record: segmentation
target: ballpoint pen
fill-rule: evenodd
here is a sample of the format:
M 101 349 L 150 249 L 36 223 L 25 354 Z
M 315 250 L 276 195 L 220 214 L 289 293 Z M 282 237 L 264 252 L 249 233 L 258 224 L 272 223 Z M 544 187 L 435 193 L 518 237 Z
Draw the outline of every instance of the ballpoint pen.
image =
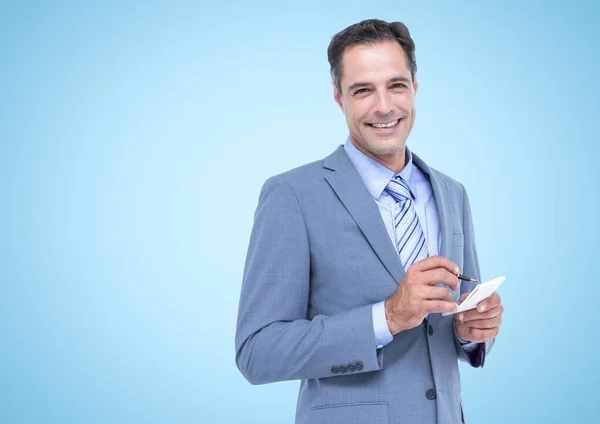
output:
M 457 275 L 457 276 L 460 280 L 474 282 L 474 283 L 478 283 L 480 282 L 476 279 L 460 274 Z

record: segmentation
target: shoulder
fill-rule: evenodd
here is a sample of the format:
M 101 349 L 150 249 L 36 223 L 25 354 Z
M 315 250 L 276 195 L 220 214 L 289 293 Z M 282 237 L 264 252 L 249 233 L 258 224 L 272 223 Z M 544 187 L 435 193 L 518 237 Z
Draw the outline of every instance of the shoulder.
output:
M 324 170 L 323 166 L 324 160 L 323 159 L 302 165 L 271 177 L 269 180 L 282 181 L 294 187 L 297 187 L 313 181 L 318 178 L 322 178 L 324 174 Z
M 279 186 L 286 186 L 294 192 L 300 192 L 318 190 L 325 182 L 325 176 L 331 172 L 325 166 L 326 158 L 311 162 L 272 176 L 265 181 L 262 189 Z
M 305 164 L 270 177 L 264 182 L 260 192 L 259 200 L 263 201 L 272 196 L 283 197 L 287 197 L 301 203 L 303 198 L 308 194 L 317 192 L 322 185 L 326 183 L 324 178 L 326 170 L 323 168 L 324 160 L 319 160 Z

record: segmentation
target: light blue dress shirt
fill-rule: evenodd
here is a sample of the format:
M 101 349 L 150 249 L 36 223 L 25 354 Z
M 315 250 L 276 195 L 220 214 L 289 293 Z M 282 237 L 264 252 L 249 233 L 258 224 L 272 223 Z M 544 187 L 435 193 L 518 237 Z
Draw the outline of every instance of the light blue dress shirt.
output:
M 406 152 L 406 164 L 399 174 L 407 183 L 414 198 L 413 205 L 426 239 L 429 256 L 438 255 L 440 250 L 441 236 L 440 220 L 431 185 L 428 178 L 417 166 L 413 166 L 412 155 L 407 147 Z M 385 191 L 387 184 L 396 174 L 391 170 L 372 158 L 368 156 L 356 148 L 349 137 L 344 146 L 345 151 L 352 162 L 379 208 L 384 223 L 389 236 L 394 246 L 396 245 L 394 225 L 395 199 Z M 385 316 L 384 301 L 373 305 L 372 311 L 375 339 L 377 348 L 381 348 L 392 341 L 393 337 L 389 330 Z M 461 341 L 464 350 L 468 352 L 474 349 L 478 344 Z

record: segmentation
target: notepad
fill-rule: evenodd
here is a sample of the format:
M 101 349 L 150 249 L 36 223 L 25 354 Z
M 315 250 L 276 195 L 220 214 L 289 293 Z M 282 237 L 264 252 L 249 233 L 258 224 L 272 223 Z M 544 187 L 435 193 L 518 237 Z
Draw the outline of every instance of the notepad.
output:
M 476 308 L 479 303 L 493 294 L 501 284 L 505 281 L 505 277 L 501 276 L 484 283 L 477 284 L 475 287 L 458 307 L 457 312 L 445 313 L 441 314 L 444 316 L 462 312 Z

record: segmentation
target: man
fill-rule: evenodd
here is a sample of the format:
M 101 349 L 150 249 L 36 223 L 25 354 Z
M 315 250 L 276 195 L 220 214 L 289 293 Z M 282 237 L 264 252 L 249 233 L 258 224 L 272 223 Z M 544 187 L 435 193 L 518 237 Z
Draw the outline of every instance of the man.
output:
M 333 37 L 328 49 L 335 100 L 345 115 L 350 134 L 347 142 L 326 158 L 268 179 L 261 191 L 243 277 L 236 337 L 236 365 L 252 384 L 301 379 L 296 416 L 296 423 L 465 423 L 457 359 L 481 368 L 499 330 L 503 308 L 497 293 L 479 304 L 478 309 L 442 317 L 443 312 L 452 312 L 475 284 L 458 281 L 458 272 L 480 279 L 469 201 L 464 186 L 427 165 L 405 146 L 415 119 L 415 95 L 418 88 L 413 40 L 403 23 L 369 20 L 350 26 Z

